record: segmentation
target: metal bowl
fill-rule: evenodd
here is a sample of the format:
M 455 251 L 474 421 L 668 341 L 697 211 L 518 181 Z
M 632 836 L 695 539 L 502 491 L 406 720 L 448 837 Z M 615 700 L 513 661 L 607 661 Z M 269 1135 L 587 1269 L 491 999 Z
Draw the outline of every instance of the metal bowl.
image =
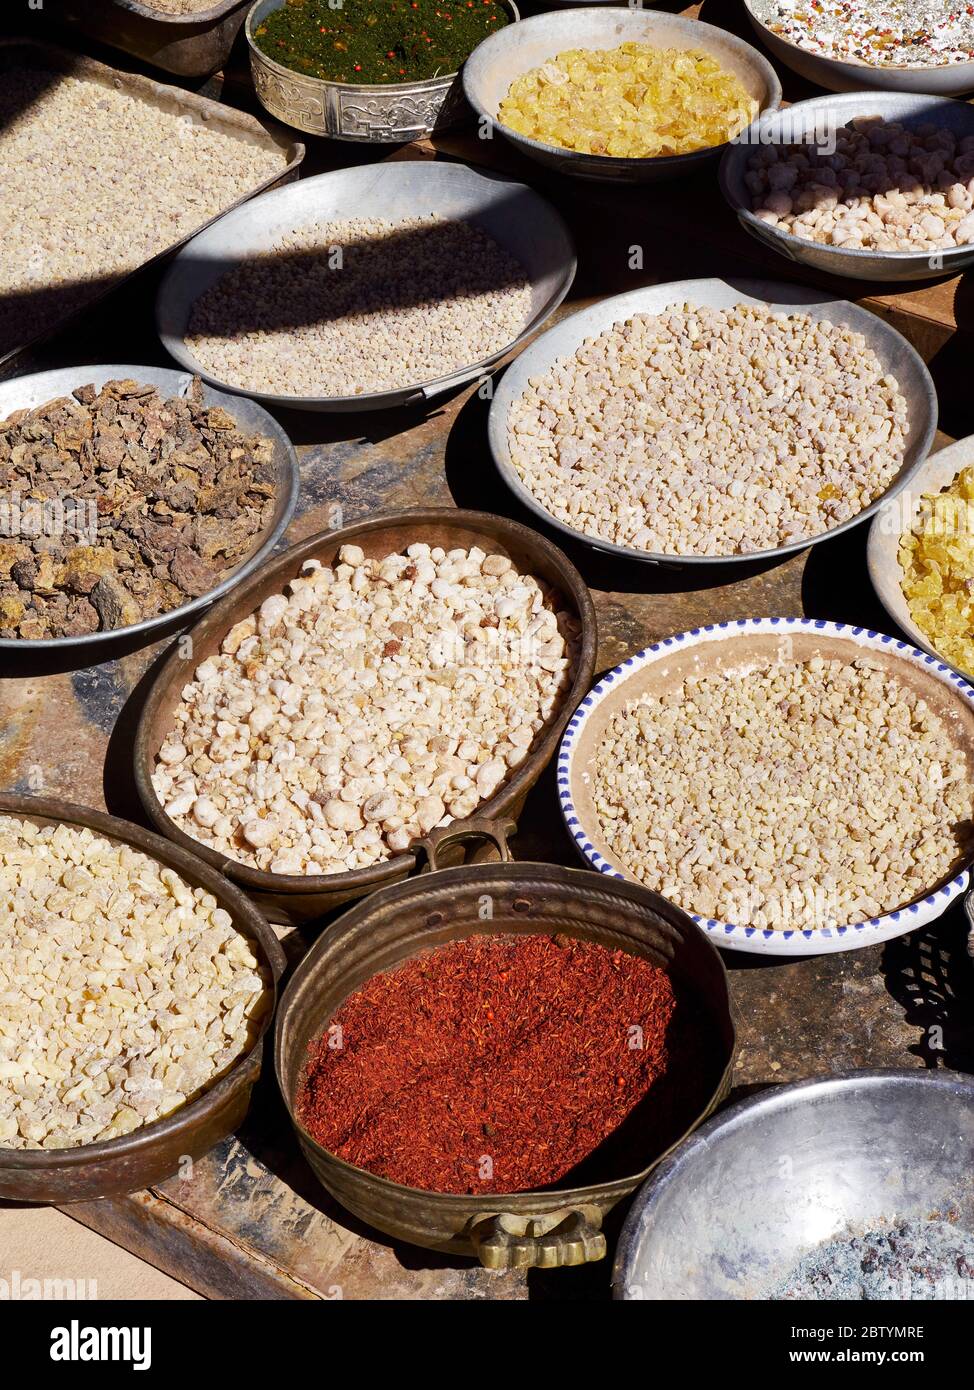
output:
M 321 411 L 364 411 L 424 402 L 477 377 L 542 326 L 566 296 L 574 277 L 577 262 L 570 233 L 558 212 L 528 186 L 501 176 L 477 171 L 460 164 L 409 161 L 356 167 L 308 178 L 245 205 L 190 241 L 174 260 L 160 286 L 156 307 L 157 328 L 166 350 L 187 369 L 225 390 L 247 395 L 276 406 Z M 248 391 L 209 374 L 196 360 L 185 341 L 192 308 L 201 295 L 236 262 L 266 253 L 284 233 L 317 220 L 346 220 L 353 209 L 356 218 L 375 218 L 390 222 L 428 214 L 465 221 L 481 229 L 522 265 L 530 282 L 532 294 L 530 315 L 517 337 L 486 358 L 433 381 L 409 383 L 379 392 L 340 397 L 281 395 Z
M 868 569 L 873 586 L 886 611 L 897 625 L 917 646 L 944 662 L 948 661 L 913 620 L 902 588 L 903 572 L 899 559 L 900 539 L 912 530 L 919 512 L 922 496 L 944 490 L 964 468 L 974 466 L 974 434 L 945 448 L 928 458 L 912 477 L 909 485 L 895 498 L 884 504 L 873 519 L 869 531 L 867 550 Z M 957 668 L 969 680 L 974 680 L 974 673 Z
M 137 0 L 55 0 L 57 15 L 79 28 L 85 33 L 122 51 L 143 59 L 155 66 L 184 77 L 206 77 L 225 66 L 244 20 L 244 12 L 249 0 L 216 0 L 196 13 L 180 14 L 165 13 Z
M 263 105 L 276 118 L 303 131 L 340 140 L 374 143 L 400 143 L 412 141 L 455 124 L 466 112 L 459 72 L 423 80 L 402 83 L 350 84 L 310 77 L 272 60 L 255 42 L 256 27 L 271 13 L 282 8 L 282 0 L 257 0 L 246 17 L 245 33 L 250 52 L 250 66 L 256 92 Z M 515 22 L 521 17 L 513 0 L 499 0 Z
M 87 652 L 121 638 L 146 635 L 148 641 L 158 629 L 190 620 L 228 592 L 256 569 L 270 554 L 288 526 L 296 506 L 299 489 L 298 457 L 286 433 L 270 414 L 253 401 L 231 396 L 204 384 L 202 397 L 207 405 L 224 407 L 242 428 L 259 433 L 273 441 L 277 494 L 276 506 L 270 525 L 261 533 L 251 554 L 211 591 L 172 610 L 126 627 L 95 632 L 84 636 L 37 639 L 0 639 L 0 651 L 8 650 L 22 654 L 44 650 Z M 175 370 L 127 364 L 99 364 L 86 367 L 71 367 L 36 373 L 0 383 L 0 421 L 17 409 L 33 408 L 90 383 L 100 389 L 108 380 L 132 378 L 141 383 L 155 386 L 169 397 L 186 396 L 192 384 L 192 376 Z
M 767 24 L 774 14 L 774 0 L 743 0 L 752 26 L 773 56 L 797 73 L 820 87 L 837 92 L 874 88 L 891 92 L 908 92 L 942 96 L 957 96 L 974 90 L 974 62 L 910 67 L 898 67 L 891 65 L 873 65 L 854 59 L 836 59 L 812 52 L 776 34 Z
M 710 1015 L 714 1037 L 713 1089 L 702 1112 L 686 1117 L 689 1129 L 698 1124 L 729 1092 L 736 1041 L 727 978 L 718 955 L 682 911 L 642 887 L 605 882 L 592 874 L 545 863 L 504 863 L 449 869 L 386 889 L 349 912 L 314 944 L 292 977 L 281 1004 L 276 1031 L 277 1078 L 303 1152 L 319 1181 L 341 1204 L 370 1225 L 400 1240 L 461 1256 L 475 1255 L 489 1268 L 551 1267 L 599 1259 L 606 1253 L 601 1218 L 636 1187 L 678 1138 L 674 1133 L 640 1157 L 640 1172 L 618 1176 L 606 1167 L 603 1179 L 579 1187 L 557 1186 L 541 1191 L 476 1196 L 443 1194 L 404 1186 L 351 1165 L 320 1146 L 297 1120 L 294 1103 L 311 1044 L 347 997 L 375 974 L 440 944 L 481 934 L 550 934 L 597 941 L 663 965 L 692 992 Z M 506 844 L 501 827 L 482 821 L 474 832 L 492 838 L 506 861 Z M 449 829 L 422 843 L 435 871 L 438 852 L 452 836 Z M 484 894 L 490 896 L 492 918 L 483 919 Z
M 613 49 L 625 42 L 648 42 L 659 48 L 703 50 L 719 61 L 723 68 L 736 75 L 763 111 L 778 109 L 782 90 L 771 65 L 756 49 L 732 34 L 704 22 L 636 9 L 613 8 L 606 5 L 539 14 L 489 36 L 473 51 L 462 72 L 464 93 L 473 110 L 524 154 L 559 172 L 602 181 L 643 182 L 690 174 L 719 155 L 723 145 L 676 156 L 630 158 L 588 154 L 540 142 L 507 128 L 498 118 L 499 107 L 515 78 L 571 48 Z
M 144 1126 L 123 1137 L 66 1149 L 26 1150 L 0 1148 L 0 1199 L 59 1204 L 110 1196 L 145 1188 L 171 1176 L 187 1156 L 196 1159 L 240 1126 L 249 1106 L 250 1094 L 261 1070 L 264 1037 L 273 1019 L 273 1007 L 264 1015 L 256 1044 L 205 1093 L 167 1117 Z M 0 794 L 0 812 L 43 825 L 60 824 L 89 828 L 113 841 L 128 844 L 179 873 L 186 881 L 211 893 L 257 949 L 271 975 L 274 992 L 286 965 L 284 954 L 267 922 L 240 891 L 195 856 L 136 825 L 98 811 L 57 800 Z
M 568 830 L 586 864 L 604 874 L 636 882 L 635 876 L 618 861 L 601 831 L 593 797 L 595 758 L 604 731 L 613 716 L 642 694 L 672 691 L 688 676 L 722 675 L 740 681 L 755 664 L 780 659 L 783 646 L 789 659 L 806 660 L 819 656 L 850 662 L 868 650 L 900 684 L 909 686 L 941 717 L 959 754 L 965 758 L 969 776 L 974 779 L 974 689 L 947 667 L 893 637 L 845 624 L 805 618 L 765 618 L 728 621 L 677 634 L 634 654 L 598 682 L 568 724 L 558 755 L 557 770 L 560 807 Z M 690 912 L 695 922 L 719 946 L 755 954 L 778 956 L 809 956 L 855 949 L 892 939 L 935 921 L 969 887 L 968 859 L 908 904 L 894 904 L 879 917 L 847 924 L 784 930 L 724 922 Z
M 923 1220 L 953 1214 L 959 1229 L 974 1233 L 974 1086 L 968 1077 L 918 1070 L 848 1071 L 768 1089 L 726 1109 L 706 1123 L 664 1161 L 634 1199 L 618 1244 L 613 1283 L 617 1300 L 764 1300 L 807 1252 L 851 1229 L 861 1234 L 901 1219 Z
M 547 525 L 593 549 L 619 558 L 672 567 L 752 564 L 772 561 L 843 533 L 873 515 L 885 499 L 896 495 L 924 460 L 935 434 L 938 409 L 935 387 L 923 361 L 906 339 L 881 318 L 854 304 L 802 286 L 763 280 L 713 278 L 679 281 L 640 289 L 602 300 L 587 309 L 564 318 L 537 339 L 506 369 L 495 391 L 488 418 L 488 438 L 492 456 L 502 478 L 521 503 Z M 638 313 L 656 314 L 683 303 L 724 308 L 743 303 L 766 304 L 777 310 L 801 311 L 814 319 L 845 325 L 862 334 L 888 373 L 895 375 L 908 407 L 909 432 L 903 465 L 883 494 L 860 513 L 822 533 L 770 549 L 718 556 L 644 551 L 615 543 L 576 529 L 552 515 L 525 485 L 510 457 L 508 419 L 511 406 L 521 397 L 531 380 L 548 370 L 558 359 L 571 356 L 583 341 Z
M 956 274 L 974 263 L 974 243 L 937 252 L 856 250 L 817 243 L 760 220 L 751 210 L 753 198 L 744 181 L 752 154 L 761 144 L 820 144 L 820 140 L 857 117 L 876 116 L 911 128 L 928 121 L 951 130 L 959 136 L 974 134 L 974 106 L 950 99 L 893 92 L 858 92 L 810 99 L 761 117 L 747 132 L 747 138 L 728 146 L 720 163 L 719 180 L 722 193 L 747 232 L 788 260 L 828 273 L 860 280 L 905 281 Z
M 575 673 L 570 687 L 536 739 L 530 755 L 476 812 L 483 817 L 516 817 L 527 793 L 551 758 L 570 715 L 591 683 L 595 668 L 596 624 L 592 599 L 578 571 L 556 547 L 526 527 L 491 514 L 445 508 L 430 508 L 380 516 L 336 531 L 313 536 L 265 564 L 245 585 L 217 605 L 190 632 L 192 656 L 183 656 L 177 643 L 155 678 L 140 717 L 135 746 L 135 776 L 142 802 L 153 824 L 172 841 L 209 862 L 247 892 L 274 922 L 299 925 L 415 872 L 420 862 L 411 850 L 378 863 L 339 874 L 311 876 L 271 874 L 228 859 L 190 837 L 167 816 L 154 791 L 152 778 L 157 752 L 171 728 L 171 716 L 191 671 L 219 648 L 227 631 L 298 574 L 305 560 L 315 558 L 330 566 L 344 543 L 355 543 L 375 559 L 420 540 L 447 549 L 477 545 L 489 553 L 507 555 L 517 566 L 556 587 L 582 626 Z

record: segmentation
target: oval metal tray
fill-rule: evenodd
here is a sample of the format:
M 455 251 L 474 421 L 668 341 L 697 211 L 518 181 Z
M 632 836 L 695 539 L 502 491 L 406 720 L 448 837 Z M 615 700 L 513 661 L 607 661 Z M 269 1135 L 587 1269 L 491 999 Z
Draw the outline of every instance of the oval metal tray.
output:
M 763 563 L 796 552 L 840 534 L 870 517 L 886 498 L 896 495 L 926 456 L 935 433 L 938 409 L 934 384 L 921 358 L 905 338 L 882 319 L 855 304 L 798 285 L 760 280 L 714 278 L 670 282 L 611 297 L 563 319 L 537 339 L 506 369 L 494 394 L 488 421 L 489 448 L 502 478 L 521 503 L 548 526 L 591 548 L 621 558 L 672 567 Z M 846 325 L 862 334 L 887 371 L 895 376 L 907 404 L 910 428 L 903 465 L 886 491 L 855 517 L 815 536 L 765 550 L 718 556 L 643 551 L 606 540 L 571 527 L 551 514 L 526 486 L 509 456 L 508 417 L 512 404 L 522 395 L 530 380 L 545 372 L 557 359 L 571 356 L 586 339 L 638 313 L 655 314 L 684 303 L 724 308 L 741 303 L 764 303 L 778 310 L 800 311 L 815 319 Z
M 268 557 L 285 532 L 296 507 L 299 490 L 299 467 L 296 453 L 285 431 L 267 411 L 253 401 L 228 395 L 203 384 L 204 403 L 225 408 L 241 426 L 272 439 L 277 476 L 277 500 L 271 524 L 263 532 L 258 546 L 213 590 L 170 611 L 129 626 L 75 637 L 48 638 L 35 640 L 0 638 L 0 649 L 24 654 L 44 650 L 77 651 L 88 661 L 102 655 L 95 650 L 116 641 L 144 635 L 148 642 L 158 629 L 192 621 L 199 613 L 231 590 Z M 194 377 L 172 369 L 123 364 L 99 364 L 40 372 L 0 383 L 0 421 L 20 408 L 33 408 L 90 383 L 99 388 L 108 380 L 132 378 L 145 385 L 153 385 L 172 398 L 186 395 Z
M 479 172 L 460 164 L 409 161 L 356 167 L 309 178 L 248 203 L 197 236 L 175 258 L 160 286 L 156 307 L 157 328 L 164 346 L 177 361 L 217 387 L 276 405 L 315 411 L 364 411 L 424 402 L 476 378 L 539 329 L 564 299 L 575 275 L 576 259 L 572 239 L 558 211 L 526 185 L 498 175 Z M 206 372 L 187 346 L 186 335 L 194 303 L 234 264 L 269 251 L 282 234 L 318 220 L 345 220 L 351 215 L 390 222 L 430 214 L 467 221 L 490 236 L 523 266 L 532 286 L 531 310 L 521 332 L 498 352 L 436 380 L 412 383 L 377 392 L 346 396 L 301 396 L 249 391 Z
M 57 15 L 88 35 L 178 76 L 192 78 L 206 77 L 225 66 L 244 22 L 244 13 L 250 0 L 215 0 L 199 11 L 183 14 L 166 13 L 138 0 L 53 0 Z

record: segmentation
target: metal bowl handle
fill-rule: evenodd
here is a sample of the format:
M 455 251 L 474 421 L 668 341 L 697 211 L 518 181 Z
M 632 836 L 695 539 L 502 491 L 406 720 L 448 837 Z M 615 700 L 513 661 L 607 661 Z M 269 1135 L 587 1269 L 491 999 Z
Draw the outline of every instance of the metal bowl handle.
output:
M 438 856 L 450 846 L 478 841 L 492 842 L 498 852 L 501 862 L 510 862 L 512 858 L 507 838 L 516 832 L 516 822 L 510 819 L 498 820 L 483 818 L 471 818 L 458 821 L 446 826 L 434 828 L 427 836 L 410 841 L 409 850 L 419 855 L 424 855 L 426 860 L 423 872 L 436 872 L 441 866 Z
M 606 1253 L 606 1238 L 601 1229 L 601 1213 L 597 1208 L 587 1206 L 560 1210 L 542 1217 L 514 1215 L 510 1213 L 488 1214 L 474 1217 L 466 1233 L 484 1268 L 498 1270 L 575 1266 L 603 1259 Z

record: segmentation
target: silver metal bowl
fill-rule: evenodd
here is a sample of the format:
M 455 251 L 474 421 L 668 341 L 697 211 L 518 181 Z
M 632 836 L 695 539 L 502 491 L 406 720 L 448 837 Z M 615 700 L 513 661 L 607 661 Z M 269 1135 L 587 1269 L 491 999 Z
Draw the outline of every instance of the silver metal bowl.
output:
M 862 61 L 835 59 L 813 52 L 777 35 L 767 24 L 774 14 L 774 0 L 743 0 L 753 28 L 774 57 L 811 82 L 830 91 L 841 92 L 875 88 L 889 92 L 908 92 L 942 96 L 955 96 L 974 91 L 974 62 L 908 67 L 868 64 Z
M 633 158 L 588 154 L 536 141 L 504 126 L 498 118 L 499 107 L 516 78 L 570 48 L 613 49 L 625 42 L 646 42 L 660 48 L 703 51 L 713 56 L 724 69 L 736 75 L 763 111 L 778 109 L 782 90 L 772 66 L 756 49 L 730 33 L 702 22 L 644 10 L 603 6 L 571 9 L 537 15 L 489 36 L 473 51 L 462 72 L 464 93 L 475 112 L 524 154 L 560 172 L 599 181 L 643 182 L 688 174 L 720 155 L 724 144 L 676 156 Z
M 90 649 L 144 634 L 148 642 L 156 630 L 174 624 L 186 625 L 258 567 L 269 555 L 286 530 L 296 507 L 299 490 L 299 467 L 296 453 L 285 431 L 261 406 L 250 400 L 233 397 L 204 385 L 203 398 L 206 405 L 226 408 L 241 427 L 273 440 L 277 492 L 276 505 L 270 525 L 261 533 L 253 551 L 213 590 L 161 615 L 125 627 L 92 633 L 84 636 L 40 639 L 0 639 L 0 650 L 23 653 L 45 650 L 86 652 L 86 659 L 97 659 Z M 193 376 L 174 370 L 128 364 L 100 364 L 39 372 L 0 383 L 0 421 L 17 409 L 33 408 L 90 383 L 100 389 L 108 380 L 129 378 L 156 387 L 170 398 L 187 395 Z
M 306 179 L 251 202 L 189 242 L 172 263 L 160 287 L 156 307 L 157 328 L 165 348 L 182 366 L 222 389 L 242 394 L 245 389 L 210 375 L 194 357 L 185 340 L 194 303 L 233 263 L 268 252 L 286 232 L 320 219 L 374 218 L 392 222 L 429 213 L 469 222 L 483 230 L 523 266 L 533 290 L 529 315 L 519 334 L 494 354 L 435 381 L 411 383 L 379 392 L 341 397 L 280 395 L 264 392 L 246 393 L 272 405 L 317 411 L 365 411 L 423 402 L 477 377 L 545 323 L 570 290 L 577 262 L 571 236 L 560 215 L 544 198 L 522 183 L 453 163 L 405 161 L 349 168 Z
M 927 122 L 949 129 L 959 136 L 974 135 L 974 106 L 953 99 L 898 92 L 860 92 L 814 98 L 762 116 L 746 133 L 747 138 L 730 143 L 718 168 L 721 191 L 747 232 L 785 258 L 836 275 L 862 280 L 905 281 L 955 274 L 974 263 L 974 243 L 943 250 L 934 259 L 929 252 L 854 250 L 813 242 L 762 221 L 751 211 L 752 197 L 744 181 L 750 159 L 760 145 L 815 144 L 858 117 L 876 116 L 911 128 Z
M 681 281 L 643 288 L 604 300 L 564 319 L 537 339 L 507 368 L 494 394 L 488 421 L 488 436 L 492 457 L 503 479 L 522 504 L 548 525 L 577 542 L 620 558 L 673 567 L 699 565 L 765 563 L 843 533 L 873 515 L 885 499 L 897 495 L 926 457 L 936 430 L 938 407 L 934 384 L 921 358 L 905 338 L 879 317 L 854 304 L 802 286 L 763 280 L 713 278 Z M 723 308 L 742 303 L 763 303 L 777 310 L 796 310 L 816 319 L 844 325 L 863 335 L 887 372 L 895 376 L 908 407 L 909 432 L 903 464 L 884 494 L 859 514 L 822 533 L 767 550 L 720 556 L 654 553 L 615 543 L 576 529 L 552 515 L 525 485 L 510 457 L 508 420 L 511 407 L 527 388 L 529 381 L 548 370 L 557 359 L 571 355 L 586 339 L 638 313 L 656 314 L 682 303 Z
M 257 0 L 247 15 L 245 33 L 250 52 L 250 66 L 256 92 L 263 105 L 276 118 L 303 131 L 340 140 L 374 143 L 400 143 L 412 141 L 456 123 L 465 112 L 461 79 L 458 72 L 420 81 L 389 84 L 345 84 L 304 75 L 271 59 L 255 42 L 256 27 L 270 14 L 282 7 L 282 0 Z M 500 0 L 516 23 L 520 16 L 513 0 Z
M 924 494 L 939 492 L 948 486 L 963 469 L 974 465 L 974 434 L 941 450 L 930 457 L 918 468 L 899 495 L 884 502 L 875 515 L 870 526 L 867 549 L 868 570 L 872 584 L 885 609 L 897 625 L 918 647 L 950 665 L 968 680 L 974 681 L 974 673 L 959 667 L 933 646 L 930 639 L 913 620 L 902 588 L 903 572 L 899 559 L 900 539 L 913 529 Z
M 958 1228 L 974 1233 L 974 1084 L 968 1077 L 918 1070 L 851 1071 L 769 1089 L 724 1110 L 701 1127 L 658 1167 L 636 1196 L 619 1240 L 613 1285 L 617 1300 L 763 1300 L 806 1253 L 851 1228 L 859 1233 L 893 1221 L 956 1213 Z

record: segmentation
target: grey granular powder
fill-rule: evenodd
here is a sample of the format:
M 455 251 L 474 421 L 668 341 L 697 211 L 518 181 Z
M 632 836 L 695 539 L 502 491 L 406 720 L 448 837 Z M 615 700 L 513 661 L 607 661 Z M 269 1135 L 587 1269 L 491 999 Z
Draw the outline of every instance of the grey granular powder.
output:
M 771 1301 L 791 1300 L 924 1301 L 974 1299 L 974 1236 L 945 1220 L 910 1220 L 862 1235 L 847 1233 L 809 1252 L 767 1296 Z

